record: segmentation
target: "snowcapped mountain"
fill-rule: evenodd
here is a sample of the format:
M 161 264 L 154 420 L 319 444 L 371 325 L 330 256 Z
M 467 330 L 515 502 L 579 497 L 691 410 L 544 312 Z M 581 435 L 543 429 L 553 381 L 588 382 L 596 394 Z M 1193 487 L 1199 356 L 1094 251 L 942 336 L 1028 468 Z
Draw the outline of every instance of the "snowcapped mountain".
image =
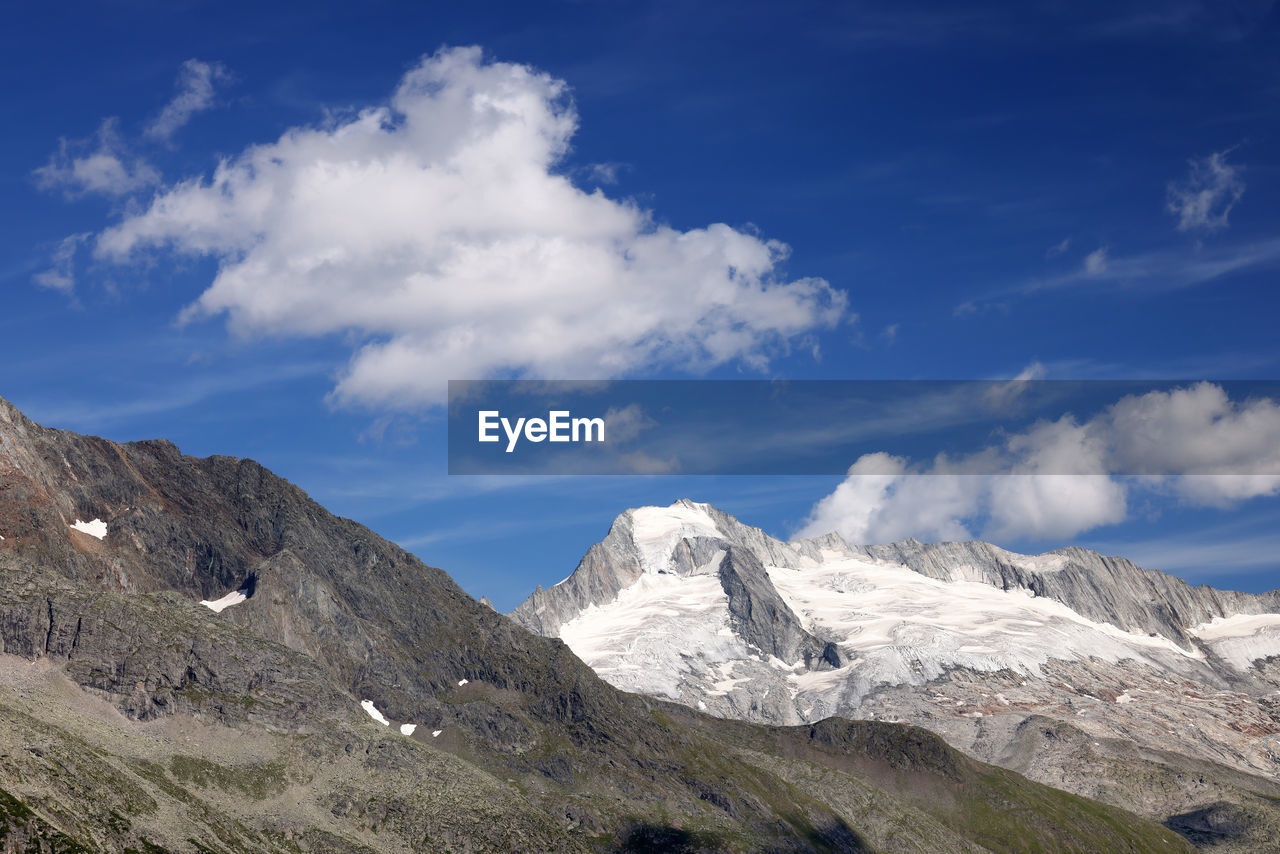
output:
M 784 543 L 708 505 L 684 500 L 670 506 L 632 509 L 617 517 L 606 539 L 591 548 L 574 573 L 555 587 L 537 591 L 511 615 L 534 631 L 559 637 L 603 678 L 618 688 L 668 698 L 719 716 L 773 724 L 798 724 L 835 716 L 920 723 L 979 758 L 1016 767 L 1028 760 L 1018 750 L 1029 720 L 1054 719 L 1080 732 L 1091 750 L 1112 743 L 1166 751 L 1278 780 L 1280 771 L 1280 592 L 1257 595 L 1190 586 L 1178 578 L 1076 547 L 1028 557 L 982 542 L 923 544 L 912 540 L 881 546 L 850 545 L 836 535 Z M 1044 775 L 1072 789 L 1061 768 Z

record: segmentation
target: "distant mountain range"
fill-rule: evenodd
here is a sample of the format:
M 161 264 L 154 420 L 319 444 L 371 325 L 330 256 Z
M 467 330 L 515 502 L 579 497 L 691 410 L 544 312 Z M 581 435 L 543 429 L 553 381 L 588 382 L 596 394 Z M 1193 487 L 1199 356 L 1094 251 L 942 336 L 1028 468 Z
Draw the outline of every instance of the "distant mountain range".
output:
M 623 512 L 567 579 L 528 598 L 511 615 L 531 630 L 561 639 L 611 685 L 675 702 L 721 717 L 779 726 L 802 725 L 835 716 L 858 720 L 900 721 L 926 727 L 968 754 L 1054 786 L 1140 812 L 1175 829 L 1208 850 L 1279 851 L 1280 830 L 1280 591 L 1256 595 L 1188 585 L 1178 578 L 1076 547 L 1028 557 L 981 542 L 924 544 L 911 540 L 882 546 L 850 545 L 837 535 L 783 543 L 711 506 L 687 501 Z

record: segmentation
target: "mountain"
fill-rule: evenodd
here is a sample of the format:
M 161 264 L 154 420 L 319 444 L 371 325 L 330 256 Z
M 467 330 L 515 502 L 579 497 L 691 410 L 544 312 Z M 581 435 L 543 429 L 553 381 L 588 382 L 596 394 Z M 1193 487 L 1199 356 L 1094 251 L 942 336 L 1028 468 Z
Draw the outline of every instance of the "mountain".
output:
M 547 590 L 538 589 L 511 616 L 536 632 L 559 638 L 615 687 L 678 702 L 719 717 L 775 725 L 801 725 L 835 716 L 856 720 L 904 721 L 930 729 L 971 756 L 1024 773 L 1034 779 L 1140 812 L 1215 850 L 1255 850 L 1280 827 L 1280 591 L 1258 595 L 1190 586 L 1178 578 L 1076 547 L 1028 557 L 985 543 L 850 545 L 836 535 L 784 543 L 706 504 L 687 502 L 625 511 L 567 579 Z
M 822 721 L 794 728 L 728 722 L 610 687 L 557 639 L 541 637 L 466 595 L 449 577 L 357 524 L 331 515 L 297 488 L 248 459 L 186 457 L 167 441 L 120 443 L 40 427 L 0 399 L 0 782 L 0 851 L 272 852 L 561 851 L 1191 851 L 1179 835 L 1126 811 L 1073 795 L 962 755 L 928 730 L 882 722 Z M 753 604 L 768 593 L 767 578 L 745 554 L 724 575 L 754 607 L 738 615 L 745 627 L 766 631 Z M 786 633 L 776 651 L 822 661 L 816 638 Z

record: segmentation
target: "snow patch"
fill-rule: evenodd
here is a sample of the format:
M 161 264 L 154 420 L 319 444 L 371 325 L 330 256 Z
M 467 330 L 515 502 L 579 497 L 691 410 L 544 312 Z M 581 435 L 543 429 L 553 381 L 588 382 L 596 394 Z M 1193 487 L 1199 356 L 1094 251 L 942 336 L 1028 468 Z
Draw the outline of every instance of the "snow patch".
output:
M 444 730 L 436 730 L 432 732 L 432 737 L 434 738 L 439 736 L 443 731 Z
M 1126 691 L 1117 696 L 1115 700 L 1116 704 L 1127 704 L 1133 702 L 1134 698 Z
M 373 701 L 369 700 L 362 700 L 361 706 L 371 718 L 385 726 L 389 726 L 390 722 L 385 717 L 376 707 Z
M 107 523 L 98 518 L 95 518 L 91 521 L 85 523 L 78 518 L 69 526 L 73 529 L 86 534 L 100 540 L 104 539 L 107 533 Z
M 456 684 L 460 687 L 465 685 L 468 684 L 469 680 L 465 678 L 462 679 Z
M 411 736 L 418 725 L 407 723 L 401 725 L 399 728 L 401 733 L 406 736 Z
M 207 607 L 216 613 L 219 613 L 228 607 L 244 602 L 249 597 L 246 588 L 241 589 L 228 593 L 216 600 L 203 600 L 199 603 Z

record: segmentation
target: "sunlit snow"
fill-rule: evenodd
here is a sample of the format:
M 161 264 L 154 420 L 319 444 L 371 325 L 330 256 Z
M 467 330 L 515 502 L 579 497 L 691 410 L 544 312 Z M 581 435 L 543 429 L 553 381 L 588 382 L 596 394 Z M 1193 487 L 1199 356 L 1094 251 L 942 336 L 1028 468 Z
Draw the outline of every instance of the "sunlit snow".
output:
M 444 730 L 436 730 L 432 732 L 432 737 L 434 738 L 439 736 L 443 731 Z
M 1128 631 L 1086 618 L 1060 602 L 1019 589 L 1004 590 L 979 581 L 933 579 L 904 566 L 824 550 L 822 563 L 806 559 L 799 568 L 765 568 L 780 595 L 815 636 L 835 640 L 848 663 L 840 669 L 808 670 L 802 662 L 784 662 L 750 648 L 731 630 L 727 599 L 717 574 L 702 571 L 689 575 L 648 571 L 609 603 L 588 608 L 560 628 L 560 638 L 602 677 L 619 688 L 691 702 L 734 694 L 743 683 L 755 683 L 758 691 L 780 681 L 789 686 L 796 714 L 829 715 L 838 699 L 855 702 L 879 685 L 923 684 L 958 666 L 991 673 L 1003 670 L 1038 676 L 1050 659 L 1158 660 L 1203 658 L 1200 652 L 1183 648 L 1167 638 Z M 683 505 L 635 511 L 637 541 L 643 540 L 647 569 L 665 566 L 656 556 L 670 551 L 681 536 L 709 535 L 710 518 Z M 1056 568 L 1057 556 L 1034 560 L 1041 570 Z
M 460 687 L 465 685 L 468 684 L 469 680 L 465 678 L 458 681 L 457 685 Z
M 1255 660 L 1280 655 L 1280 614 L 1240 615 L 1215 618 L 1211 621 L 1191 628 L 1188 632 L 1204 642 L 1218 655 L 1239 670 L 1248 670 Z
M 745 645 L 729 628 L 728 602 L 717 575 L 683 575 L 646 573 L 608 605 L 590 607 L 560 628 L 560 638 L 605 680 L 626 690 L 661 695 L 679 700 L 681 675 L 689 673 L 695 664 L 711 667 L 751 656 Z M 696 660 L 687 655 L 686 650 L 697 650 Z M 679 637 L 680 643 L 672 643 L 672 637 Z
M 407 723 L 401 725 L 399 728 L 401 733 L 406 736 L 411 736 L 415 730 L 417 726 L 416 724 Z
M 69 527 L 100 540 L 104 539 L 107 533 L 107 523 L 98 518 L 94 518 L 91 522 L 83 522 L 78 518 Z
M 390 724 L 383 714 L 377 709 L 373 701 L 369 700 L 362 700 L 361 706 L 371 718 L 385 726 L 389 726 Z
M 248 597 L 245 589 L 240 589 L 226 594 L 222 597 L 216 600 L 203 600 L 199 603 L 218 613 L 228 607 L 244 602 Z
M 692 537 L 718 537 L 723 536 L 707 512 L 708 505 L 679 502 L 668 507 L 645 507 L 632 511 L 632 528 L 633 540 L 639 551 L 643 568 L 650 573 L 666 567 L 674 547 L 682 539 Z

